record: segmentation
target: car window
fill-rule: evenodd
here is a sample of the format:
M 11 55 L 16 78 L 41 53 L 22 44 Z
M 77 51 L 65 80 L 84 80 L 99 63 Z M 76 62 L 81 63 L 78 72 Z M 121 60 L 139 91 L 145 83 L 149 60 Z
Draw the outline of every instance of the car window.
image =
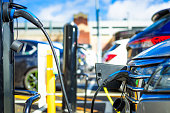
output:
M 111 51 L 117 48 L 120 44 L 115 44 L 107 51 Z
M 22 55 L 29 55 L 33 54 L 36 50 L 37 49 L 36 46 L 33 45 L 28 43 L 24 43 L 24 46 L 22 51 Z

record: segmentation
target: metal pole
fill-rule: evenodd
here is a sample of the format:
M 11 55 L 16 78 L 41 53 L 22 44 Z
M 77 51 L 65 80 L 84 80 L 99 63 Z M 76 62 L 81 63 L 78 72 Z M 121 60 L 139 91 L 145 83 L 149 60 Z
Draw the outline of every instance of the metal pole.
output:
M 3 0 L 0 0 L 0 6 L 1 4 L 0 13 L 1 17 L 0 18 L 0 91 L 0 112 L 3 113 L 13 113 L 15 112 L 14 107 L 14 59 L 13 61 L 14 55 L 12 51 L 11 51 L 10 47 L 14 39 L 13 32 L 13 22 L 4 22 L 2 19 L 2 12 L 3 14 L 2 6 Z M 5 0 L 5 2 L 12 2 L 12 0 Z
M 100 32 L 99 18 L 99 0 L 96 0 L 96 15 L 97 29 L 97 62 L 100 63 L 101 63 L 102 59 L 102 50 L 101 45 Z
M 64 26 L 64 30 L 63 43 L 64 46 L 63 51 L 64 49 L 63 58 L 63 64 L 64 84 L 66 89 L 67 97 L 68 95 L 68 100 L 71 105 L 73 112 L 76 112 L 76 99 L 77 85 L 76 68 L 77 61 L 76 63 L 77 55 L 77 34 L 78 29 L 76 25 L 71 24 L 67 24 Z M 65 101 L 63 97 L 63 105 L 62 110 L 66 112 L 65 107 L 66 109 Z
M 84 113 L 86 113 L 86 108 L 87 98 L 87 94 L 88 80 L 89 80 L 88 75 L 84 73 L 81 73 L 76 75 L 79 76 L 83 75 L 85 79 L 85 90 L 84 103 Z
M 87 93 L 88 81 L 88 75 L 85 75 L 85 82 L 86 80 L 85 85 L 85 94 L 84 107 L 84 113 L 86 113 L 86 107 L 87 97 Z
M 2 0 L 0 0 L 0 18 L 1 16 L 0 21 L 0 112 L 3 113 L 4 111 L 4 93 L 3 89 L 4 91 L 3 85 L 4 87 L 3 80 L 3 72 L 4 74 L 3 69 L 3 59 L 2 61 L 3 55 L 3 46 L 2 31 L 2 23 L 3 25 L 2 18 Z

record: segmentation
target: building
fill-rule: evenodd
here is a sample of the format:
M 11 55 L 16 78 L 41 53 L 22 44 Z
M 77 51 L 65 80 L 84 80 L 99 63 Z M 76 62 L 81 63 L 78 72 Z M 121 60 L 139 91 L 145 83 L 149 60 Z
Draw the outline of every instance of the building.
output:
M 145 22 L 147 21 L 126 21 L 123 20 L 119 21 L 100 21 L 100 36 L 102 44 L 101 45 L 103 49 L 107 43 L 113 38 L 114 40 L 114 34 L 119 31 L 130 30 L 140 30 L 148 26 L 153 23 L 151 21 Z M 96 51 L 97 49 L 97 25 L 95 21 L 87 21 L 87 17 L 82 14 L 80 12 L 77 17 L 75 14 L 76 20 L 74 18 L 75 23 L 77 23 L 79 27 L 80 33 L 83 33 L 79 35 L 81 40 L 78 40 L 79 43 L 84 43 L 92 45 L 92 49 Z M 15 37 L 16 39 L 17 29 L 18 31 L 18 39 L 29 39 L 42 41 L 46 41 L 46 39 L 43 33 L 37 27 L 32 24 L 28 22 L 23 22 L 25 23 L 19 23 L 18 26 L 18 30 L 16 23 L 14 27 L 15 29 Z M 52 21 L 43 21 L 42 23 L 53 41 L 57 41 L 62 42 L 63 38 L 63 25 L 64 27 L 65 23 L 60 23 Z M 80 22 L 77 20 L 77 18 L 82 19 L 82 23 L 78 23 Z M 83 21 L 82 15 L 86 18 Z
M 79 34 L 78 43 L 81 44 L 90 44 L 90 30 L 88 24 L 88 20 L 86 19 L 88 19 L 87 15 L 80 12 L 80 13 L 74 15 L 74 23 L 77 24 L 79 30 Z

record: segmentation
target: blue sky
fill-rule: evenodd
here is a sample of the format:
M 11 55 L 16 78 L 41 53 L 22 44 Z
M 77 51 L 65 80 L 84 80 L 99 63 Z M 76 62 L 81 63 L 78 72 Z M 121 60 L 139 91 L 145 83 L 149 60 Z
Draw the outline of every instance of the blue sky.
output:
M 96 20 L 95 13 L 96 15 L 95 8 L 95 0 L 14 0 L 15 3 L 18 3 L 27 6 L 29 10 L 35 14 L 36 16 L 42 20 L 49 20 L 61 22 L 69 22 L 73 20 L 73 15 L 79 13 L 77 12 L 82 12 L 88 15 L 88 20 L 92 21 Z M 99 0 L 100 4 L 100 20 L 121 20 L 125 18 L 127 18 L 130 20 L 150 20 L 151 16 L 156 12 L 162 9 L 169 8 L 170 8 L 170 0 Z

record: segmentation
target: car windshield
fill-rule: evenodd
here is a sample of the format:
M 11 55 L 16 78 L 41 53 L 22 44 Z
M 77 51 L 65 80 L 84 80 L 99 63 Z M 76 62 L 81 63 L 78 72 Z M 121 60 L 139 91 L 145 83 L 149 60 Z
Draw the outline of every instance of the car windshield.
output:
M 152 75 L 151 79 L 150 79 L 148 84 L 149 84 L 148 90 L 161 89 L 165 89 L 170 90 L 170 62 L 169 64 L 170 60 L 169 58 L 165 63 L 160 65 L 156 70 L 154 74 Z

